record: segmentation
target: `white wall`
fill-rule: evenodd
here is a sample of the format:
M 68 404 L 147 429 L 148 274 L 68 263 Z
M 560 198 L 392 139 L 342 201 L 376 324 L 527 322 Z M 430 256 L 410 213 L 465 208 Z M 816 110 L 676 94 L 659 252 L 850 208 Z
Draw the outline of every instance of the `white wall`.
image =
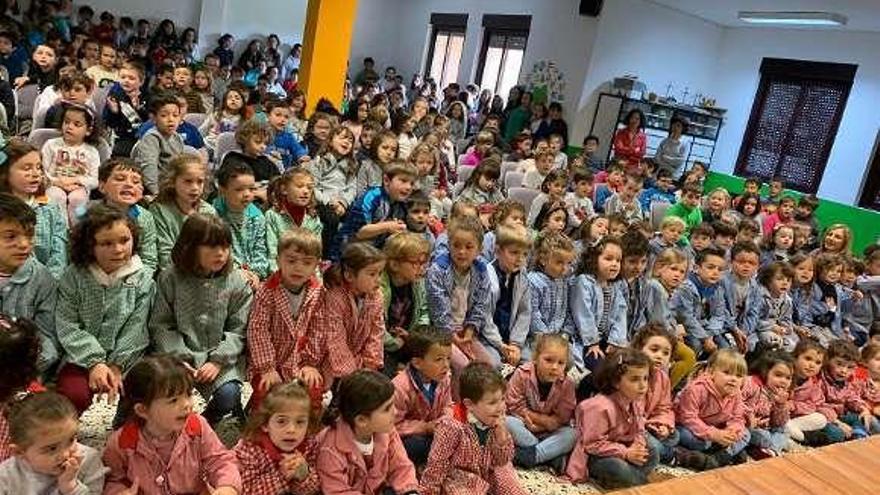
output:
M 519 0 L 359 0 L 351 53 L 352 73 L 360 69 L 363 56 L 373 56 L 380 71 L 387 65 L 394 65 L 407 81 L 413 73 L 423 71 L 429 41 L 430 17 L 431 13 L 465 13 L 469 15 L 464 49 L 458 79 L 459 83 L 472 82 L 475 77 L 483 34 L 482 19 L 483 14 L 515 14 L 532 16 L 529 36 L 521 70 L 521 80 L 530 72 L 535 62 L 546 59 L 555 61 L 566 77 L 565 108 L 573 108 L 579 98 L 581 82 L 585 76 L 598 23 L 597 19 L 578 15 L 578 0 L 555 0 L 549 1 Z
M 265 42 L 265 37 L 272 33 L 277 34 L 282 42 L 283 48 L 282 52 L 286 55 L 289 46 L 295 43 L 301 43 L 305 24 L 307 0 L 204 0 L 204 7 L 201 11 L 201 20 L 199 28 L 199 39 L 204 53 L 213 50 L 219 37 L 226 33 L 232 34 L 236 39 L 235 52 L 242 52 L 250 39 L 258 38 Z
M 95 22 L 97 22 L 101 12 L 108 11 L 118 18 L 124 16 L 132 17 L 135 22 L 140 18 L 145 18 L 151 20 L 154 29 L 158 22 L 166 18 L 171 19 L 175 24 L 179 35 L 186 27 L 197 27 L 199 23 L 203 0 L 87 0 L 74 2 L 74 14 L 81 5 L 87 5 L 95 10 Z M 204 0 L 206 4 L 216 0 Z
M 819 196 L 847 204 L 855 204 L 868 166 L 880 123 L 877 105 L 880 100 L 880 59 L 877 55 L 880 44 L 880 33 L 832 31 L 778 30 L 756 29 L 726 29 L 722 37 L 717 65 L 718 70 L 712 84 L 720 106 L 728 109 L 725 125 L 722 129 L 713 165 L 716 170 L 732 173 L 752 107 L 759 80 L 759 69 L 762 58 L 767 57 L 858 64 L 856 76 L 836 138 L 818 192 Z
M 377 70 L 381 71 L 386 65 L 394 65 L 403 70 L 400 65 L 405 59 L 418 57 L 422 47 L 409 45 L 405 47 L 401 44 L 400 38 L 401 29 L 397 26 L 391 27 L 388 23 L 399 24 L 406 21 L 403 14 L 406 4 L 401 0 L 358 0 L 356 17 L 355 17 L 350 55 L 350 74 L 354 75 L 361 70 L 364 57 L 373 57 L 377 63 Z
M 633 74 L 646 84 L 649 92 L 665 95 L 669 84 L 673 84 L 672 95 L 681 102 L 683 88 L 688 87 L 687 103 L 691 103 L 693 94 L 711 92 L 722 28 L 716 24 L 644 0 L 616 0 L 605 3 L 602 11 L 592 57 L 580 90 L 578 115 L 570 122 L 572 144 L 579 144 L 589 130 L 599 93 L 616 77 Z

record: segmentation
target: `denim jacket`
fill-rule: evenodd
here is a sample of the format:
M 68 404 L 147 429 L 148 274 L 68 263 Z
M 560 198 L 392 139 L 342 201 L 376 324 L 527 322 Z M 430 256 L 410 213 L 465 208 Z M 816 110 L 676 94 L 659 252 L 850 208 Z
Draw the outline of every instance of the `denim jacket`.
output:
M 724 323 L 727 316 L 724 301 L 723 290 L 719 290 L 720 284 L 716 286 L 711 296 L 704 298 L 693 279 L 689 277 L 674 293 L 670 302 L 671 309 L 684 326 L 688 335 L 696 339 L 704 339 L 722 334 L 724 329 Z
M 793 317 L 795 324 L 806 327 L 810 327 L 814 326 L 812 315 L 812 308 L 813 294 L 816 289 L 814 285 L 812 284 L 804 288 L 792 288 L 791 294 L 793 309 Z
M 725 307 L 725 319 L 723 332 L 732 332 L 735 328 L 739 328 L 748 336 L 752 336 L 755 332 L 758 325 L 758 313 L 761 302 L 761 292 L 762 288 L 753 277 L 748 283 L 744 305 L 742 312 L 737 312 L 736 301 L 735 276 L 732 272 L 727 272 L 721 280 L 717 289 L 723 292 Z
M 531 302 L 531 314 L 530 337 L 538 334 L 563 332 L 568 335 L 572 335 L 574 330 L 574 324 L 569 307 L 569 296 L 572 280 L 569 276 L 554 280 L 541 271 L 533 271 L 528 274 Z
M 570 308 L 576 329 L 576 338 L 580 339 L 584 347 L 595 345 L 604 340 L 617 347 L 624 347 L 628 346 L 627 331 L 627 302 L 625 294 L 625 281 L 619 281 L 611 283 L 612 293 L 610 308 L 604 308 L 603 291 L 599 284 L 592 275 L 582 274 L 575 278 L 570 293 Z M 598 326 L 605 311 L 609 311 L 608 320 L 608 334 L 603 336 L 599 334 Z
M 517 345 L 521 348 L 525 346 L 531 321 L 531 300 L 529 282 L 525 270 L 520 270 L 513 279 L 512 298 L 509 327 L 509 342 Z M 494 320 L 496 305 L 500 297 L 500 283 L 495 267 L 489 265 L 487 269 L 489 288 L 485 324 L 483 328 L 482 335 L 490 344 L 499 349 L 504 342 L 500 331 Z
M 764 287 L 760 287 L 760 297 L 756 315 L 757 319 L 756 332 L 749 334 L 749 339 L 750 349 L 753 345 L 753 342 L 757 342 L 758 334 L 766 332 L 773 332 L 773 325 L 779 325 L 793 331 L 793 306 L 792 299 L 789 294 L 783 294 L 779 303 L 774 301 L 768 289 Z
M 849 307 L 852 296 L 852 291 L 843 287 L 839 284 L 835 284 L 836 300 L 836 309 L 827 325 L 820 323 L 821 317 L 825 314 L 830 313 L 830 309 L 822 295 L 822 291 L 816 283 L 813 288 L 812 295 L 811 312 L 814 324 L 825 327 L 830 329 L 832 333 L 838 337 L 844 337 L 843 318 L 843 308 Z
M 645 318 L 645 324 L 658 324 L 663 326 L 666 330 L 674 335 L 677 333 L 675 328 L 678 323 L 676 316 L 670 306 L 670 294 L 658 279 L 651 278 L 646 285 Z
M 625 281 L 622 285 L 623 291 L 627 305 L 627 326 L 628 338 L 631 339 L 635 334 L 647 321 L 647 290 L 648 282 L 645 275 L 641 275 L 634 280 L 631 285 Z
M 454 285 L 454 268 L 451 257 L 448 252 L 435 258 L 428 269 L 426 277 L 426 287 L 429 313 L 433 324 L 436 328 L 450 333 L 454 331 L 450 305 L 451 296 Z M 488 272 L 489 268 L 486 263 L 478 258 L 474 262 L 471 267 L 471 275 L 468 299 L 468 306 L 463 324 L 473 326 L 478 332 L 482 330 L 488 310 L 487 296 L 490 282 Z

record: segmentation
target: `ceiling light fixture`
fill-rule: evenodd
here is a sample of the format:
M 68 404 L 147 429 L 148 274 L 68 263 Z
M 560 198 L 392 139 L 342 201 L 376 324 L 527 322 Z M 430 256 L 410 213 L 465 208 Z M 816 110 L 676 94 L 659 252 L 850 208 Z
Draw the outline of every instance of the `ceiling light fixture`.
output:
M 793 26 L 842 26 L 847 24 L 847 17 L 841 14 L 825 12 L 770 12 L 748 11 L 740 11 L 737 16 L 741 21 L 754 24 L 790 25 Z

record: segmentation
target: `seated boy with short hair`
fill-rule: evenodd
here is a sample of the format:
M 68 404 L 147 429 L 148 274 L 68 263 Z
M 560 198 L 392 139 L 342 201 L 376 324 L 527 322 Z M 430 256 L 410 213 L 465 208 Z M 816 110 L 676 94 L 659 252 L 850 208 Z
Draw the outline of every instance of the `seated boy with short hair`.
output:
M 359 194 L 346 213 L 330 248 L 329 257 L 333 260 L 338 260 L 343 246 L 352 241 L 372 241 L 377 247 L 381 247 L 389 235 L 406 230 L 406 202 L 412 192 L 414 183 L 419 173 L 414 166 L 407 163 L 392 163 L 386 169 L 383 175 L 383 185 L 371 187 Z
M 156 195 L 159 191 L 159 180 L 171 159 L 184 152 L 184 143 L 177 131 L 181 118 L 179 105 L 176 96 L 170 93 L 163 93 L 155 96 L 151 101 L 149 107 L 152 120 L 156 123 L 155 127 L 147 132 L 137 141 L 132 152 L 133 159 L 143 172 L 144 178 L 144 190 L 151 195 Z
M 720 347 L 730 347 L 723 334 L 726 314 L 723 293 L 719 286 L 726 264 L 723 251 L 714 247 L 709 247 L 697 254 L 694 268 L 687 278 L 674 292 L 670 302 L 670 308 L 685 327 L 686 332 L 685 343 L 693 350 L 699 360 L 704 353 L 708 355 L 713 353 Z
M 523 360 L 528 360 L 530 353 L 526 346 L 531 320 L 531 300 L 530 287 L 525 266 L 532 243 L 526 227 L 501 225 L 496 228 L 495 258 L 488 269 L 489 291 L 485 296 L 488 300 L 486 319 L 479 340 L 496 369 L 504 362 L 516 367 Z

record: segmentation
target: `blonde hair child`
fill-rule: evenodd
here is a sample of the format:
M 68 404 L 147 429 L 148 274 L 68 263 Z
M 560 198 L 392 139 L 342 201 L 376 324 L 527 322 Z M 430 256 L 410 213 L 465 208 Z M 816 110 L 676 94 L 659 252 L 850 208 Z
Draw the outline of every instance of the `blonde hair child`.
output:
M 678 431 L 680 438 L 680 448 L 676 452 L 676 460 L 683 466 L 698 470 L 704 470 L 727 465 L 742 460 L 742 454 L 750 439 L 750 432 L 746 424 L 746 413 L 740 390 L 747 371 L 747 365 L 744 357 L 733 349 L 721 348 L 710 356 L 706 370 L 686 385 L 676 399 L 675 410 Z M 711 450 L 715 453 L 705 453 Z

